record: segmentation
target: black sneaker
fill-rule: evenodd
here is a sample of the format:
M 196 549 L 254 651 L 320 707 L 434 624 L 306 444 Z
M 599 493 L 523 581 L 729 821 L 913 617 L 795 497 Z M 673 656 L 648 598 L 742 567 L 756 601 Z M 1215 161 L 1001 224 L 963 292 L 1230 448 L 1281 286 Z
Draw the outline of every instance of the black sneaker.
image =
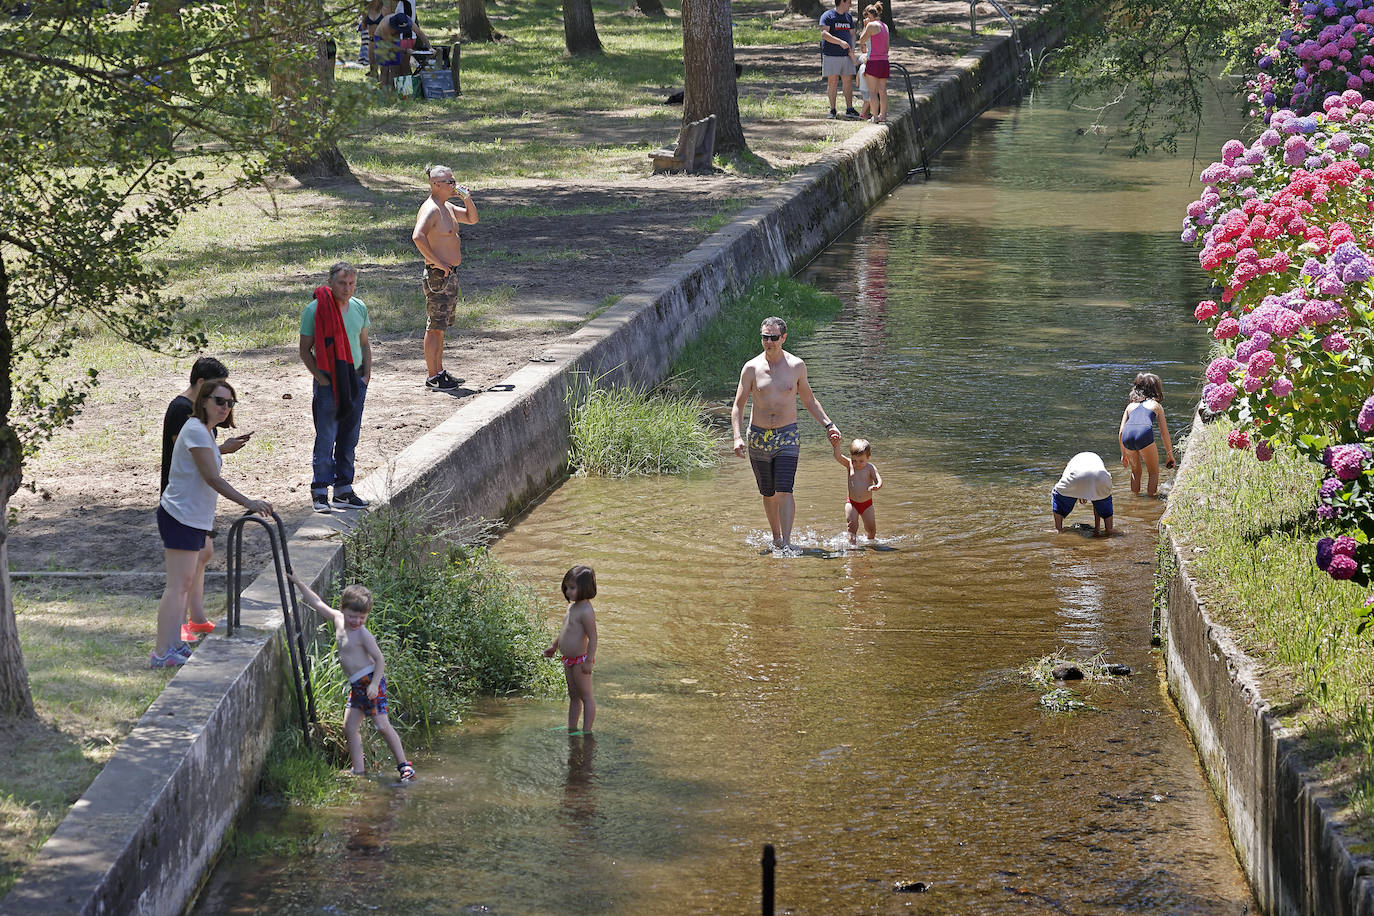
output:
M 431 390 L 444 391 L 452 391 L 456 389 L 463 383 L 464 379 L 456 378 L 449 374 L 446 370 L 442 370 L 441 372 L 426 380 L 425 386 Z
M 352 492 L 341 494 L 336 491 L 331 504 L 334 508 L 343 509 L 363 509 L 369 506 L 370 502 L 358 496 L 356 493 Z
M 827 119 L 837 119 L 837 114 L 835 109 L 831 109 L 828 114 Z
M 314 512 L 327 514 L 331 513 L 331 509 L 327 493 L 320 493 L 316 494 L 312 494 L 312 508 Z
M 845 113 L 845 117 L 848 119 L 860 120 L 863 118 L 858 111 L 852 107 L 848 107 Z

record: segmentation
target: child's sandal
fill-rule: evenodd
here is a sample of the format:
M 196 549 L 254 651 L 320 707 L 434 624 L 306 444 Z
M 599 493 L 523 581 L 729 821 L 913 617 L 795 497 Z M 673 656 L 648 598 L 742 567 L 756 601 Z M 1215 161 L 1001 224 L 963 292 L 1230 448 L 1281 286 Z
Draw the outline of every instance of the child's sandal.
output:
M 416 774 L 414 767 L 407 760 L 397 765 L 400 781 L 409 781 L 414 779 Z

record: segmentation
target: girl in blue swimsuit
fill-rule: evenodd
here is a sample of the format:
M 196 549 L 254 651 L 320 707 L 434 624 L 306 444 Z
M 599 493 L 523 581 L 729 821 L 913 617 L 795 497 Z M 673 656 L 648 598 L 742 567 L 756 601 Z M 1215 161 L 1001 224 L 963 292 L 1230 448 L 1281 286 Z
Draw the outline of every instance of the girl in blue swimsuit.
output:
M 1139 373 L 1134 380 L 1128 403 L 1123 414 L 1119 430 L 1122 464 L 1131 470 L 1131 491 L 1138 495 L 1140 491 L 1143 465 L 1148 475 L 1147 492 L 1149 496 L 1156 496 L 1159 482 L 1159 453 L 1155 445 L 1154 426 L 1157 421 L 1166 456 L 1166 467 L 1171 469 L 1176 465 L 1162 403 L 1162 383 L 1158 376 L 1151 373 Z

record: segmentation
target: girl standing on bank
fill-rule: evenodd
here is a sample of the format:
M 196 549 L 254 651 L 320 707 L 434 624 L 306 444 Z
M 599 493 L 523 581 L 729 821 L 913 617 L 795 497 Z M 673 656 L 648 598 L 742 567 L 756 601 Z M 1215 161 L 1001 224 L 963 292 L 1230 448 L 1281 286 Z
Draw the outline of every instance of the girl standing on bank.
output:
M 864 8 L 865 24 L 859 36 L 859 43 L 866 49 L 867 59 L 864 78 L 870 94 L 875 123 L 886 123 L 887 109 L 886 83 L 890 75 L 889 50 L 889 30 L 881 20 L 884 5 L 880 2 L 875 2 Z
M 157 511 L 158 528 L 165 547 L 166 585 L 157 610 L 157 644 L 150 660 L 150 668 L 179 667 L 189 659 L 190 647 L 177 640 L 189 593 L 195 582 L 199 555 L 213 526 L 219 493 L 252 511 L 267 517 L 273 510 L 270 503 L 245 497 L 221 478 L 222 458 L 213 430 L 221 426 L 232 428 L 236 394 L 226 380 L 202 384 L 193 403 L 192 414 L 178 434 L 169 466 L 168 480 Z
M 1149 496 L 1157 495 L 1159 476 L 1159 456 L 1154 437 L 1154 425 L 1157 420 L 1166 456 L 1168 468 L 1174 468 L 1175 461 L 1162 402 L 1162 383 L 1158 376 L 1151 373 L 1139 373 L 1135 378 L 1119 429 L 1122 462 L 1131 472 L 1131 491 L 1137 495 L 1141 491 L 1142 463 L 1148 475 L 1147 492 Z

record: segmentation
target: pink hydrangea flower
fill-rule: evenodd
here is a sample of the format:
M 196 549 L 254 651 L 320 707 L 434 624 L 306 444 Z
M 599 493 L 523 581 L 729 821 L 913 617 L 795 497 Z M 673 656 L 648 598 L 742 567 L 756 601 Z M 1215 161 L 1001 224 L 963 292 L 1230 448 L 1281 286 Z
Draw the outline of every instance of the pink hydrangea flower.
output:
M 1276 358 L 1273 352 L 1266 349 L 1254 353 L 1249 359 L 1247 365 L 1247 372 L 1253 376 L 1262 377 L 1275 366 Z
M 1218 357 L 1209 364 L 1205 371 L 1205 377 L 1209 383 L 1218 384 L 1225 382 L 1232 371 L 1239 367 L 1239 363 L 1227 357 Z
M 1255 443 L 1255 454 L 1257 459 L 1261 461 L 1268 461 L 1272 459 L 1273 455 L 1273 450 L 1271 444 L 1267 441 L 1262 440 Z
M 1352 557 L 1341 555 L 1333 555 L 1328 571 L 1332 578 L 1339 580 L 1347 580 L 1352 578 L 1358 570 L 1358 564 Z
M 1374 430 L 1374 395 L 1370 395 L 1363 403 L 1357 419 L 1357 425 L 1361 432 L 1369 433 Z
M 1322 339 L 1321 345 L 1324 351 L 1335 353 L 1340 353 L 1345 351 L 1350 347 L 1344 335 L 1339 332 L 1333 332 Z
M 1229 447 L 1235 449 L 1243 450 L 1248 449 L 1250 443 L 1247 434 L 1242 430 L 1233 430 L 1228 433 L 1227 441 Z
M 1264 383 L 1263 378 L 1247 374 L 1242 381 L 1242 388 L 1247 394 L 1252 394 L 1261 389 Z
M 1212 300 L 1204 300 L 1198 304 L 1195 310 L 1195 318 L 1199 321 L 1207 320 L 1216 316 L 1219 310 L 1216 302 Z
M 1354 557 L 1358 542 L 1352 537 L 1348 535 L 1340 535 L 1335 538 L 1332 547 L 1333 555 L 1340 556 Z
M 1239 332 L 1239 322 L 1234 318 L 1228 317 L 1221 320 L 1214 331 L 1214 338 L 1220 340 L 1234 338 Z
M 1207 386 L 1204 390 L 1204 401 L 1208 410 L 1215 414 L 1225 411 L 1239 393 L 1235 386 L 1227 382 L 1224 382 Z
M 1270 388 L 1277 397 L 1286 397 L 1290 395 L 1294 389 L 1294 384 L 1287 376 L 1279 376 Z
M 1302 320 L 1299 314 L 1287 308 L 1281 308 L 1275 312 L 1272 322 L 1272 331 L 1275 337 L 1282 338 L 1290 337 L 1302 327 Z

